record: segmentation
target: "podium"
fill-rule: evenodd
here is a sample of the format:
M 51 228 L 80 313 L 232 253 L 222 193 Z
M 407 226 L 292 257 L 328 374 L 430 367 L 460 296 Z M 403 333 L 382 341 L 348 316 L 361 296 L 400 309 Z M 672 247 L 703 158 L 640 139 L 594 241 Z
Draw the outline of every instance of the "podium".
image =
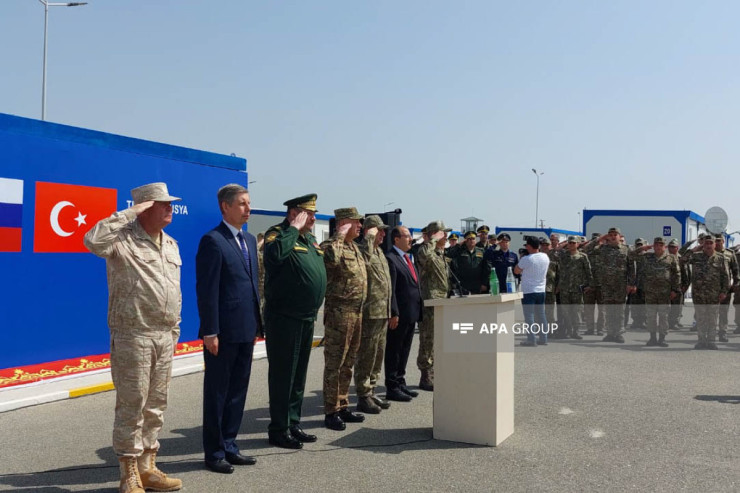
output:
M 516 328 L 515 308 L 522 298 L 522 293 L 507 293 L 498 295 L 474 295 L 462 298 L 424 300 L 425 307 L 434 307 L 434 380 L 433 437 L 437 439 L 492 446 L 497 446 L 514 432 L 514 332 Z

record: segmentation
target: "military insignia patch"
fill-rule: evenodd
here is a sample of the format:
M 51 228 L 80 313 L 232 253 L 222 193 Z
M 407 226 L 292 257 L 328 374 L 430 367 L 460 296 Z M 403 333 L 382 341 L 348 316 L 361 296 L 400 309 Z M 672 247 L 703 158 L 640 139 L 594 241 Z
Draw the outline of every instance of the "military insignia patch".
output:
M 265 237 L 265 242 L 268 243 L 269 243 L 275 240 L 279 233 L 274 231 L 270 233 Z

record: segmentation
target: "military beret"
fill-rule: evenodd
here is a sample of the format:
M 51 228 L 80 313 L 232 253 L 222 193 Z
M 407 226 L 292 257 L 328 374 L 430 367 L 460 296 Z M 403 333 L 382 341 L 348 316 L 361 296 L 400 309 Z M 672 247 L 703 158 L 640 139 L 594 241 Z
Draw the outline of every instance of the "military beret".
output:
M 677 239 L 671 239 L 668 244 L 669 247 L 675 246 L 676 247 L 680 246 Z
M 610 229 L 609 227 L 608 233 L 614 233 L 621 234 L 621 230 L 617 227 L 611 227 Z
M 456 233 L 451 233 L 448 238 L 448 240 L 457 240 L 459 239 L 459 235 Z
M 580 237 L 578 236 L 571 235 L 567 237 L 568 244 L 569 243 L 579 243 L 580 241 Z
M 500 241 L 510 241 L 511 239 L 510 235 L 506 233 L 502 233 L 498 235 L 497 239 Z
M 446 228 L 444 222 L 440 220 L 441 221 L 433 221 L 429 223 L 426 227 L 426 232 L 431 235 L 439 231 L 443 231 L 447 234 L 453 230 L 450 228 Z
M 665 244 L 665 239 L 662 237 L 655 237 L 653 243 L 658 243 Z
M 286 201 L 282 204 L 290 208 L 299 208 L 310 211 L 317 212 L 316 206 L 317 194 L 309 194 L 298 197 Z
M 471 238 L 475 238 L 477 237 L 476 232 L 472 231 L 469 231 L 464 234 L 464 238 L 467 239 Z
M 551 244 L 549 238 L 545 237 L 539 237 L 539 240 L 541 244 Z
M 384 224 L 380 216 L 376 215 L 370 215 L 365 218 L 363 223 L 363 227 L 367 229 L 374 227 L 381 229 L 386 229 L 390 226 Z
M 485 232 L 487 234 L 489 233 L 490 229 L 487 225 L 482 225 L 477 229 L 477 233 Z
M 342 208 L 334 210 L 335 219 L 338 221 L 344 219 L 351 219 L 356 220 L 363 219 L 363 216 L 359 213 L 355 207 L 350 207 L 346 208 Z
M 635 239 L 635 246 L 642 246 L 645 244 L 645 240 L 643 238 L 639 238 L 639 237 Z

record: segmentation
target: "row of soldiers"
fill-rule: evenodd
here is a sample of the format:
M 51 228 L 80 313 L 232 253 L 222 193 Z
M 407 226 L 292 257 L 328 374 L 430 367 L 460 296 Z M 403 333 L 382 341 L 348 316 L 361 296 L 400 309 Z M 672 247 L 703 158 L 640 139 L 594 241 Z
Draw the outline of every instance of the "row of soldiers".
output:
M 726 342 L 730 296 L 740 283 L 738 277 L 738 261 L 734 252 L 724 248 L 724 235 L 700 235 L 697 246 L 692 248 L 693 240 L 680 247 L 676 239 L 667 242 L 663 237 L 656 237 L 651 245 L 638 237 L 633 250 L 627 246 L 619 228 L 610 228 L 606 235 L 594 234 L 589 242 L 578 236 L 570 236 L 562 244 L 556 234 L 540 239 L 541 249 L 550 259 L 546 282 L 546 308 L 548 321 L 554 321 L 557 303 L 559 329 L 552 337 L 580 339 L 579 326 L 585 322 L 586 335 L 605 335 L 603 341 L 623 343 L 624 323 L 631 309 L 635 328 L 645 328 L 651 333 L 647 346 L 668 347 L 665 339 L 669 329 L 678 329 L 684 296 L 690 285 L 692 289 L 698 337 L 697 349 L 716 349 L 716 330 L 719 322 L 719 342 Z M 492 269 L 496 268 L 498 280 L 506 282 L 498 272 L 502 263 L 505 276 L 507 264 L 499 262 L 497 267 L 490 259 L 501 258 L 501 238 L 505 239 L 505 256 L 516 255 L 508 251 L 509 235 L 499 235 L 493 243 L 480 241 L 474 245 L 475 232 L 469 231 L 464 234 L 465 241 L 461 246 L 451 234 L 450 246 L 447 250 L 453 272 L 465 289 L 474 292 L 486 292 L 487 279 Z M 736 324 L 740 314 L 740 307 L 736 307 Z M 740 304 L 736 293 L 735 304 Z

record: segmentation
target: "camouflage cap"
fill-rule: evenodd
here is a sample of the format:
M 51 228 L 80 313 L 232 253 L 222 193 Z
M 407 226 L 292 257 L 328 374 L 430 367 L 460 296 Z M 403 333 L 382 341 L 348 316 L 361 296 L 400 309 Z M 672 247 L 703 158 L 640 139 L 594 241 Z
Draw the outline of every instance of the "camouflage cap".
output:
M 702 240 L 707 236 L 704 232 L 698 234 L 697 240 L 701 241 Z
M 363 219 L 363 216 L 359 213 L 355 207 L 350 207 L 346 208 L 335 209 L 334 212 L 335 218 L 337 221 L 345 219 L 349 219 L 356 220 Z
M 363 223 L 363 227 L 367 229 L 374 227 L 381 229 L 386 229 L 390 226 L 384 224 L 380 216 L 376 215 L 370 215 L 365 218 Z
M 635 246 L 643 246 L 645 245 L 645 241 L 643 238 L 639 238 L 639 237 L 635 239 Z
M 655 237 L 653 242 L 654 244 L 656 243 L 665 244 L 665 239 L 662 237 Z
M 715 240 L 719 240 L 724 241 L 724 239 L 725 239 L 723 234 L 720 233 L 715 235 Z
M 580 237 L 578 236 L 571 235 L 567 237 L 568 244 L 569 243 L 579 243 L 580 241 Z
M 671 247 L 678 247 L 679 245 L 678 240 L 674 238 L 675 239 L 671 239 L 668 243 L 668 246 Z
M 481 233 L 484 232 L 487 234 L 489 233 L 490 229 L 487 225 L 483 225 L 479 227 L 478 226 L 477 233 Z
M 286 201 L 282 204 L 290 208 L 299 208 L 310 211 L 317 212 L 316 206 L 317 194 L 309 194 L 298 197 Z
M 471 230 L 472 231 L 467 231 L 464 235 L 464 237 L 466 240 L 470 238 L 477 238 L 476 232 Z
M 597 232 L 593 233 L 592 232 L 591 239 L 596 239 L 600 237 L 602 235 L 599 233 L 595 233 Z
M 611 227 L 610 229 L 609 227 L 608 233 L 616 233 L 621 235 L 621 230 L 617 227 Z
M 539 242 L 542 244 L 546 244 L 550 245 L 551 243 L 549 238 L 547 237 L 539 237 Z
M 497 236 L 498 241 L 506 240 L 504 241 L 511 241 L 511 238 L 509 234 L 507 233 L 502 233 Z
M 459 239 L 459 235 L 456 233 L 451 233 L 448 238 L 448 240 L 457 240 Z
M 170 196 L 166 184 L 162 182 L 157 182 L 144 185 L 131 190 L 131 195 L 135 204 L 138 204 L 149 201 L 161 202 L 180 201 L 179 197 Z
M 426 232 L 431 235 L 439 231 L 444 231 L 442 232 L 448 233 L 453 230 L 450 228 L 446 228 L 444 222 L 440 220 L 441 221 L 433 221 L 429 223 L 426 227 Z

